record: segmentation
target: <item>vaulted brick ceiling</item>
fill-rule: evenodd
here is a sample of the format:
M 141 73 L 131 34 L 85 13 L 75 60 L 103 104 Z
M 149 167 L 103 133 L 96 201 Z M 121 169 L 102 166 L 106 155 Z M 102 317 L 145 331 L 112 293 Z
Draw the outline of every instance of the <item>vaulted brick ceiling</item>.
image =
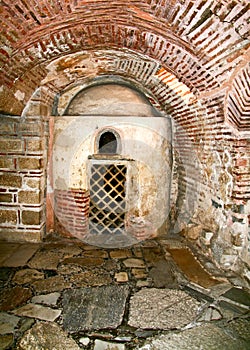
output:
M 145 91 L 155 104 L 168 113 L 178 113 L 174 109 L 178 105 L 180 117 L 183 103 L 189 105 L 200 99 L 214 99 L 218 96 L 223 96 L 224 108 L 224 120 L 240 131 L 250 130 L 250 66 L 249 62 L 250 50 L 249 24 L 250 6 L 248 1 L 234 0 L 193 0 L 146 0 L 142 1 L 130 0 L 108 1 L 92 0 L 1 0 L 1 48 L 0 52 L 1 66 L 0 109 L 3 113 L 20 114 L 35 90 L 41 85 L 55 94 L 71 87 L 83 85 L 100 76 L 117 76 L 122 77 Z

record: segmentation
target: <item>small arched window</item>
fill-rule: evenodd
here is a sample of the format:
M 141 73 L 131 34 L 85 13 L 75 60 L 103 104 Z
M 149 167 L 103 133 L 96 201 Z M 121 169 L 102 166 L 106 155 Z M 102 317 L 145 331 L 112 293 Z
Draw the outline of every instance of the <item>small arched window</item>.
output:
M 107 132 L 102 133 L 99 139 L 98 148 L 98 153 L 103 154 L 117 154 L 117 148 L 118 144 L 116 135 L 113 132 L 109 131 L 105 131 Z

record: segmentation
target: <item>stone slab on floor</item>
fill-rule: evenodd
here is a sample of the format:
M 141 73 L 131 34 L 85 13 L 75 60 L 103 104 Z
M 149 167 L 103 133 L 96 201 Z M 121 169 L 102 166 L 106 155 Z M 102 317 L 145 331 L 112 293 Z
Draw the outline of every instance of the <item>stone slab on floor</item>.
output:
M 74 245 L 66 244 L 67 245 L 57 244 L 46 245 L 42 246 L 40 250 L 36 252 L 36 253 L 29 262 L 29 267 L 37 269 L 41 269 L 56 270 L 58 265 L 62 260 L 71 258 L 76 255 L 80 254 L 82 251 L 78 246 Z
M 154 337 L 146 341 L 144 345 L 136 348 L 138 350 L 154 350 L 158 349 L 171 350 L 200 350 L 198 349 L 207 350 L 233 350 L 237 349 L 244 350 L 249 350 L 249 343 L 236 339 L 230 335 L 223 332 L 223 330 L 210 323 L 206 323 L 196 327 L 188 329 L 178 333 L 174 333 L 174 332 Z
M 51 322 L 55 321 L 60 315 L 61 314 L 61 310 L 54 309 L 40 305 L 31 303 L 28 304 L 18 309 L 14 310 L 13 311 L 14 314 L 20 316 L 24 316 Z
M 39 280 L 44 278 L 44 273 L 39 271 L 35 269 L 23 269 L 16 272 L 12 280 L 15 283 L 20 285 L 30 283 L 36 280 Z
M 237 334 L 237 337 L 242 339 L 243 340 L 248 344 L 250 349 L 250 315 L 247 316 L 249 317 L 243 318 L 236 318 L 227 323 L 227 332 L 233 337 L 235 337 Z
M 4 335 L 0 335 L 0 350 L 11 349 L 13 348 L 11 347 L 14 341 L 14 337 L 13 334 L 8 334 Z
M 39 350 L 43 349 L 50 350 L 80 350 L 80 348 L 74 340 L 67 335 L 56 323 L 48 322 L 40 322 L 35 324 L 31 329 L 27 331 L 20 341 L 18 349 L 21 350 Z
M 71 274 L 70 278 L 69 276 L 69 281 L 77 287 L 81 287 L 98 286 L 110 284 L 112 281 L 112 277 L 111 279 L 110 273 L 101 268 L 97 269 L 92 269 L 90 270 L 88 269 L 82 272 L 75 274 Z
M 53 276 L 45 279 L 43 280 L 38 280 L 32 283 L 33 288 L 34 288 L 37 293 L 44 293 L 59 292 L 63 290 L 71 287 L 71 283 L 67 281 L 64 277 L 65 276 L 56 275 L 58 276 Z
M 178 248 L 176 249 L 168 247 L 168 250 L 172 256 L 174 261 L 178 265 L 181 270 L 190 281 L 199 285 L 205 288 L 210 288 L 215 285 L 221 283 L 221 282 L 209 274 L 195 257 L 192 252 L 189 248 Z
M 123 344 L 116 343 L 112 342 L 108 342 L 97 339 L 94 344 L 94 350 L 125 350 L 125 345 Z
M 247 291 L 240 288 L 234 287 L 230 289 L 223 294 L 222 295 L 223 298 L 226 298 L 235 302 L 239 304 L 245 305 L 246 307 L 250 308 L 250 295 Z
M 19 286 L 14 286 L 16 287 L 4 289 L 1 293 L 0 296 L 0 311 L 9 311 L 14 309 L 24 304 L 30 299 L 32 295 L 32 291 L 28 288 L 24 288 Z
M 58 300 L 60 296 L 60 293 L 56 292 L 47 294 L 43 295 L 40 295 L 36 296 L 31 299 L 31 302 L 37 304 L 54 305 L 54 306 L 56 305 Z
M 0 334 L 2 335 L 10 333 L 14 333 L 15 328 L 16 328 L 20 318 L 14 315 L 11 315 L 7 313 L 3 312 L 1 312 L 0 315 Z
M 159 288 L 177 288 L 178 286 L 177 279 L 174 272 L 175 267 L 174 266 L 173 262 L 170 260 L 160 259 L 154 264 L 149 273 L 149 278 L 151 278 L 153 282 L 154 287 Z
M 5 266 L 4 264 L 5 260 L 7 260 L 17 249 L 20 245 L 21 244 L 14 243 L 10 243 L 0 242 L 0 266 Z
M 183 291 L 171 289 L 144 288 L 132 296 L 130 301 L 129 316 L 128 324 L 131 326 L 144 329 L 160 329 L 164 330 L 173 329 L 179 329 L 194 321 L 197 315 L 200 303 Z
M 25 266 L 32 257 L 36 252 L 39 249 L 40 245 L 38 244 L 26 243 L 28 244 L 23 244 L 19 246 L 17 250 L 12 253 L 3 263 L 3 266 L 10 267 L 16 267 Z
M 109 285 L 111 286 L 106 286 L 90 288 L 83 288 L 72 290 L 66 290 L 63 294 L 63 323 L 66 330 L 70 332 L 75 332 L 85 330 L 105 329 L 109 328 L 116 329 L 122 322 L 125 306 L 129 291 L 128 287 L 123 285 L 115 286 Z

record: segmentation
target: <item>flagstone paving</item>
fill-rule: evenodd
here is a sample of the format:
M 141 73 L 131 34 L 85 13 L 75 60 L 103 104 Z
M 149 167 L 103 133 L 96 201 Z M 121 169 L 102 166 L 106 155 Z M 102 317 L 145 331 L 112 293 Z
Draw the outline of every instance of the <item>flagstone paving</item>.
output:
M 171 239 L 145 241 L 130 248 L 120 249 L 105 249 L 66 239 L 61 241 L 45 242 L 40 244 L 12 243 L 0 242 L 0 349 L 38 350 L 75 350 L 79 349 L 94 350 L 161 350 L 170 349 L 177 350 L 246 349 L 250 349 L 250 296 L 247 283 L 236 276 L 219 270 L 209 261 L 205 270 L 202 264 L 202 257 L 194 256 L 191 249 L 183 242 Z

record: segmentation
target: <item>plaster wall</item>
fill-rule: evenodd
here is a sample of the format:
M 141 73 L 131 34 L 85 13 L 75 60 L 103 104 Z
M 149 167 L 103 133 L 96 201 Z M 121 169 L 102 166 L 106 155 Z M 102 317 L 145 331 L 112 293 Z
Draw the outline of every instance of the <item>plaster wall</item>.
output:
M 56 117 L 54 121 L 54 137 L 52 153 L 50 164 L 52 171 L 48 181 L 51 191 L 58 190 L 66 191 L 70 189 L 85 191 L 89 190 L 89 181 L 87 167 L 88 161 L 88 157 L 93 154 L 97 153 L 96 139 L 102 130 L 113 130 L 120 135 L 121 149 L 120 156 L 126 159 L 133 161 L 133 176 L 133 181 L 137 183 L 133 188 L 134 194 L 129 188 L 128 190 L 136 201 L 133 201 L 133 206 L 130 210 L 130 214 L 135 218 L 139 218 L 151 223 L 155 232 L 165 223 L 169 213 L 169 209 L 172 159 L 171 152 L 171 123 L 170 118 L 164 117 L 100 117 L 90 116 L 72 117 L 66 116 L 64 117 Z

